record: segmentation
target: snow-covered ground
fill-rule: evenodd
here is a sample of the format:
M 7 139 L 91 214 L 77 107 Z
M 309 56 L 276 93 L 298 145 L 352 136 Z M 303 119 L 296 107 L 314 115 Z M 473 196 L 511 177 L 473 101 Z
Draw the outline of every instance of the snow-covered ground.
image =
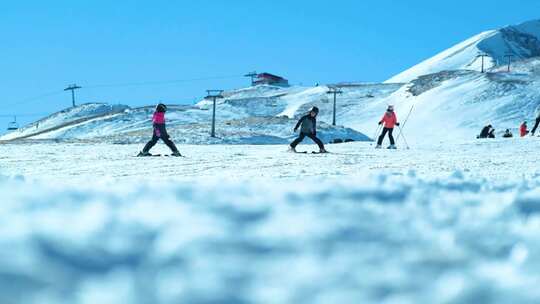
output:
M 540 178 L 539 157 L 540 141 L 536 138 L 425 145 L 394 151 L 374 150 L 370 143 L 353 143 L 327 146 L 333 155 L 287 154 L 285 146 L 183 145 L 179 148 L 187 158 L 152 157 L 132 158 L 141 145 L 41 143 L 0 144 L 0 222 L 0 303 L 431 303 L 539 303 L 540 293 L 536 287 L 540 278 Z M 315 150 L 314 145 L 301 145 L 299 150 Z M 168 152 L 161 143 L 154 152 Z
M 523 120 L 532 121 L 540 100 L 540 46 L 540 21 L 534 21 L 481 34 L 391 79 L 404 84 L 347 84 L 338 98 L 337 127 L 330 126 L 332 103 L 327 86 L 286 88 L 262 86 L 227 91 L 218 103 L 217 139 L 209 138 L 211 102 L 204 100 L 193 106 L 171 106 L 167 115 L 168 129 L 186 158 L 157 157 L 133 158 L 150 135 L 152 107 L 134 108 L 119 105 L 89 104 L 59 112 L 0 139 L 0 251 L 0 303 L 407 303 L 540 303 L 540 256 L 540 142 L 539 138 L 474 140 L 483 125 L 493 124 L 499 135 L 506 127 L 514 131 Z M 285 151 L 297 118 L 313 106 L 320 107 L 319 134 L 326 143 L 338 139 L 365 141 L 327 146 L 333 154 L 292 154 Z M 374 150 L 367 136 L 374 137 L 378 121 L 388 104 L 394 104 L 412 149 L 405 149 L 404 136 L 400 137 L 397 151 Z M 508 74 L 501 65 L 501 59 L 509 50 L 519 59 Z M 489 73 L 478 73 L 478 51 L 487 52 Z M 315 151 L 314 145 L 301 145 L 298 150 Z M 162 144 L 152 153 L 169 153 Z M 22 136 L 26 141 L 8 141 Z
M 60 182 L 93 179 L 184 179 L 201 179 L 219 176 L 228 180 L 240 180 L 260 177 L 264 178 L 299 179 L 306 177 L 331 177 L 352 176 L 362 173 L 370 173 L 407 174 L 410 170 L 428 178 L 446 177 L 458 170 L 476 178 L 485 178 L 495 181 L 503 181 L 510 177 L 534 177 L 540 170 L 537 166 L 540 143 L 536 138 L 484 141 L 473 140 L 459 144 L 445 144 L 416 146 L 409 150 L 405 149 L 402 138 L 398 141 L 399 151 L 375 150 L 372 143 L 355 143 L 327 145 L 328 149 L 334 153 L 326 155 L 296 154 L 288 153 L 286 145 L 182 145 L 178 147 L 187 158 L 138 158 L 134 157 L 143 145 L 122 145 L 87 143 L 37 143 L 0 145 L 0 174 L 11 176 L 21 175 L 26 177 Z M 307 138 L 304 143 L 296 150 L 309 152 L 319 150 Z M 167 154 L 171 152 L 162 143 L 150 152 L 157 154 Z

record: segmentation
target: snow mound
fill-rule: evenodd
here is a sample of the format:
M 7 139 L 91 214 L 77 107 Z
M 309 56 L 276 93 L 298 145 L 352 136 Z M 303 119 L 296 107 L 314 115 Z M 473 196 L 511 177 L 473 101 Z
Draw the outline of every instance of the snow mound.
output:
M 540 246 L 539 225 L 540 180 L 499 186 L 482 180 L 469 179 L 460 171 L 442 179 L 424 180 L 411 173 L 405 176 L 385 175 L 357 177 L 352 180 L 306 180 L 302 182 L 259 180 L 228 182 L 213 180 L 186 183 L 170 182 L 153 183 L 143 182 L 94 181 L 84 184 L 56 184 L 4 179 L 0 180 L 1 220 L 4 228 L 0 231 L 0 303 L 261 303 L 265 302 L 294 303 L 537 303 L 540 299 L 537 283 L 540 278 Z
M 220 143 L 237 144 L 282 144 L 290 141 L 295 135 L 291 132 L 299 117 L 307 112 L 311 106 L 318 105 L 325 113 L 320 117 L 321 137 L 326 142 L 341 140 L 366 141 L 371 139 L 359 131 L 345 127 L 341 124 L 337 126 L 330 126 L 332 109 L 327 96 L 328 87 L 307 88 L 301 87 L 280 88 L 269 86 L 254 87 L 224 92 L 224 98 L 217 101 L 217 138 L 210 138 L 209 134 L 212 115 L 213 101 L 204 100 L 192 106 L 170 106 L 167 115 L 168 130 L 178 142 L 196 144 Z M 9 140 L 18 138 L 40 140 L 77 140 L 110 141 L 120 143 L 139 143 L 147 140 L 152 133 L 152 125 L 150 121 L 153 111 L 153 107 L 132 108 L 119 106 L 108 112 L 90 111 L 86 106 L 55 114 L 21 130 L 5 136 L 0 139 Z M 348 113 L 349 108 L 363 101 L 359 99 L 350 99 L 343 102 L 337 115 L 339 120 Z M 400 87 L 395 85 L 371 86 L 373 94 L 385 94 Z M 360 88 L 357 93 L 364 92 Z
M 124 105 L 112 105 L 100 103 L 89 103 L 66 109 L 62 111 L 53 114 L 15 131 L 0 137 L 0 140 L 9 140 L 17 138 L 23 138 L 45 132 L 49 132 L 62 127 L 80 123 L 95 118 L 120 113 L 130 108 Z
M 540 20 L 535 20 L 514 26 L 509 26 L 496 30 L 488 31 L 481 33 L 454 46 L 419 64 L 387 80 L 388 83 L 406 83 L 420 76 L 448 70 L 459 70 L 463 69 L 474 70 L 481 70 L 481 58 L 477 57 L 481 53 L 486 53 L 489 57 L 485 59 L 485 69 L 507 64 L 508 59 L 504 56 L 508 54 L 514 55 L 514 60 L 521 60 L 540 56 Z

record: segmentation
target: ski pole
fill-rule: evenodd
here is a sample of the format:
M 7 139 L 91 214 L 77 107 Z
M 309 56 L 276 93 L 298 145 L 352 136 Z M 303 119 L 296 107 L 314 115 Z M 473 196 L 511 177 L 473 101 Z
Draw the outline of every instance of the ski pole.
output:
M 372 138 L 374 142 L 378 139 L 376 137 L 378 136 L 381 129 L 381 126 L 383 125 L 378 125 L 375 133 L 373 137 Z
M 400 126 L 398 126 L 400 130 L 400 135 L 403 135 L 402 137 L 406 146 L 406 147 L 409 151 L 410 148 L 408 144 L 404 134 L 403 134 L 402 127 Z
M 406 118 L 403 123 L 403 128 L 405 127 L 409 119 L 414 108 L 414 103 L 411 107 L 411 108 Z M 398 141 L 402 134 L 402 130 L 400 127 L 400 132 L 397 137 L 396 140 L 397 141 Z

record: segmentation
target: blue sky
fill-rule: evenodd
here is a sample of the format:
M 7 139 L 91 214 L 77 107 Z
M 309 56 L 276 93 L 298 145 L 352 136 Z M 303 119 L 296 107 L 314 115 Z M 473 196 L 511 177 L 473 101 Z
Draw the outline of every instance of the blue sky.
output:
M 0 6 L 0 30 L 2 41 L 0 48 L 0 115 L 28 115 L 19 118 L 24 124 L 41 116 L 71 106 L 70 94 L 61 91 L 69 84 L 76 83 L 84 87 L 77 93 L 79 102 L 106 102 L 133 105 L 153 104 L 161 100 L 168 103 L 190 103 L 201 97 L 207 88 L 229 89 L 246 86 L 249 80 L 240 76 L 252 70 L 272 72 L 288 78 L 291 83 L 308 85 L 344 81 L 382 81 L 451 46 L 482 31 L 540 18 L 540 0 L 520 0 L 518 5 L 486 0 L 422 1 L 418 0 L 398 1 L 394 0 L 274 1 L 209 1 L 117 1 L 89 0 L 67 1 L 61 0 L 37 1 L 1 1 Z M 162 81 L 208 78 L 225 78 L 161 84 L 151 84 Z M 0 116 L 0 133 L 10 119 Z M 135 83 L 145 85 L 121 85 Z

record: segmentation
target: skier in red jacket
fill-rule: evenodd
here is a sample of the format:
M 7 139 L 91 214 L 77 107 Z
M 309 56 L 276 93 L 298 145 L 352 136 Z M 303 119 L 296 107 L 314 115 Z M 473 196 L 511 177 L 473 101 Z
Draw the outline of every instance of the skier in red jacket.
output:
M 393 133 L 394 127 L 400 125 L 398 121 L 397 116 L 394 111 L 394 107 L 391 105 L 389 105 L 387 110 L 379 122 L 379 126 L 384 124 L 382 134 L 379 136 L 377 144 L 376 149 L 380 149 L 387 132 L 390 140 L 390 145 L 387 149 L 396 149 Z
M 520 136 L 523 137 L 524 137 L 529 134 L 529 131 L 527 127 L 527 122 L 525 121 L 521 124 L 520 129 Z

